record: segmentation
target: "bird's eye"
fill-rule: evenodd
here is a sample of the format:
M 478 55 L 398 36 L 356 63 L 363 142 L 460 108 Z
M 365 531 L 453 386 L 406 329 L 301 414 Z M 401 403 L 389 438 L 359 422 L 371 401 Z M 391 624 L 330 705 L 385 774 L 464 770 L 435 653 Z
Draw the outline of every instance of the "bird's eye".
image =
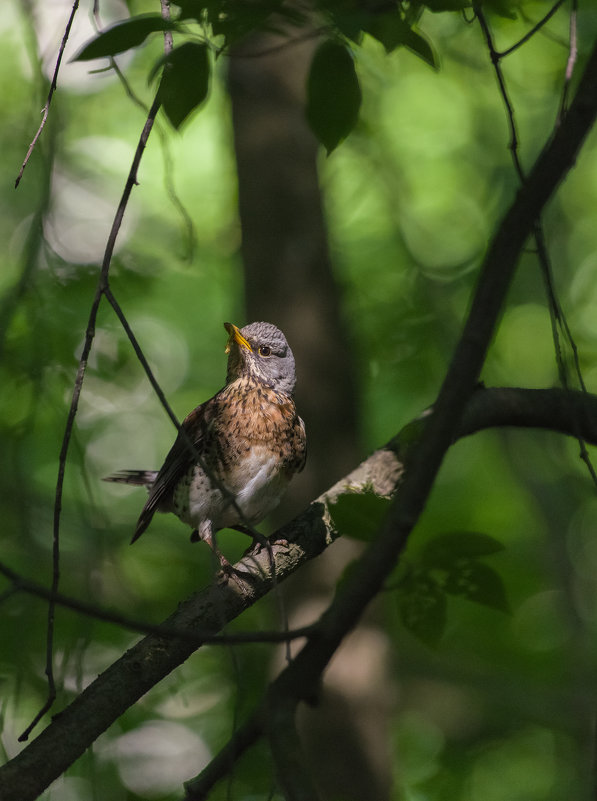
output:
M 258 351 L 260 356 L 267 357 L 271 355 L 271 349 L 269 346 L 265 345 L 264 346 L 260 346 Z

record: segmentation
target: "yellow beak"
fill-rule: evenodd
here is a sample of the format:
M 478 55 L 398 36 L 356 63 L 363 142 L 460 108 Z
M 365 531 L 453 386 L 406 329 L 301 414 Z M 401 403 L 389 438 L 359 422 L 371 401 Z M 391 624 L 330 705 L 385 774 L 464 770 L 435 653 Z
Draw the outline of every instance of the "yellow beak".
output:
M 245 347 L 250 352 L 252 352 L 252 347 L 242 334 L 237 326 L 231 323 L 225 322 L 224 326 L 229 334 L 229 338 L 226 347 L 225 352 L 227 355 L 230 351 L 232 343 L 235 342 L 240 346 Z

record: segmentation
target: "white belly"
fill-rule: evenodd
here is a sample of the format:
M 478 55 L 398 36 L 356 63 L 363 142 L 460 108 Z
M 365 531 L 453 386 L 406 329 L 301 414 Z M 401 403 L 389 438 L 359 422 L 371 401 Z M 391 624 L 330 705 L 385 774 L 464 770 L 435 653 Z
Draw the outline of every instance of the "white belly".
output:
M 243 460 L 242 467 L 229 476 L 226 485 L 231 494 L 230 498 L 211 483 L 202 471 L 196 471 L 195 476 L 188 489 L 188 504 L 184 514 L 179 515 L 182 519 L 201 533 L 209 527 L 214 531 L 228 526 L 245 525 L 255 525 L 277 506 L 289 480 L 276 466 L 277 459 L 268 451 L 266 460 L 262 449 L 254 448 L 249 459 Z

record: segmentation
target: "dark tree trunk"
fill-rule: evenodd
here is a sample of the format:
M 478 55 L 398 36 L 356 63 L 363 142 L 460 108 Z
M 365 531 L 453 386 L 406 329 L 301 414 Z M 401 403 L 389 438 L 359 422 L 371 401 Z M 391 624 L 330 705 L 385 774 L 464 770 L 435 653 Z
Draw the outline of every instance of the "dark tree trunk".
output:
M 316 38 L 285 46 L 282 38 L 266 34 L 251 38 L 233 53 L 228 70 L 238 174 L 247 321 L 262 319 L 278 324 L 287 336 L 297 359 L 297 406 L 307 425 L 308 459 L 304 475 L 292 485 L 292 497 L 283 504 L 284 519 L 299 510 L 358 460 L 358 418 L 354 363 L 350 332 L 342 319 L 340 292 L 332 271 L 317 172 L 318 147 L 304 117 L 305 83 L 309 63 L 317 42 Z M 324 797 L 374 801 L 387 801 L 390 785 L 387 728 L 390 708 L 387 675 L 387 638 L 374 628 L 365 624 L 348 640 L 328 671 L 319 709 L 305 711 L 300 720 L 306 756 Z M 358 546 L 345 541 L 337 544 L 292 585 L 293 625 L 322 611 L 330 600 L 338 574 L 354 555 Z
M 280 325 L 292 346 L 296 358 L 298 374 L 297 403 L 308 429 L 309 459 L 298 502 L 303 503 L 315 497 L 336 478 L 344 474 L 357 457 L 357 407 L 350 334 L 341 318 L 339 291 L 332 272 L 317 174 L 317 144 L 304 118 L 304 86 L 308 67 L 316 39 L 286 46 L 268 55 L 255 55 L 281 43 L 275 36 L 256 36 L 234 52 L 230 62 L 229 79 L 238 174 L 247 320 L 265 319 Z

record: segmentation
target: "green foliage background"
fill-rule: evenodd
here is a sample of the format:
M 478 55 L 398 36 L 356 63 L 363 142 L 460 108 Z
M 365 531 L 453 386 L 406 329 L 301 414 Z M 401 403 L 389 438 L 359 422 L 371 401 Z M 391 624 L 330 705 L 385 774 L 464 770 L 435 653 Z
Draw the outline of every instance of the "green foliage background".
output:
M 394 722 L 395 799 L 534 800 L 583 798 L 589 792 L 588 709 L 595 707 L 595 490 L 572 442 L 544 432 L 487 432 L 453 446 L 406 557 L 414 562 L 430 538 L 454 531 L 486 532 L 507 547 L 485 560 L 502 575 L 512 614 L 450 597 L 444 636 L 433 650 L 420 643 L 399 623 L 399 592 L 389 590 L 384 600 L 386 631 L 394 649 L 399 698 Z M 334 259 L 360 379 L 365 455 L 432 402 L 458 335 L 484 246 L 518 184 L 509 157 L 507 122 L 478 26 L 458 15 L 425 13 L 420 24 L 440 60 L 438 73 L 405 48 L 388 55 L 370 38 L 358 52 L 357 70 L 364 93 L 360 122 L 344 144 L 319 166 Z M 50 74 L 70 4 L 34 4 L 32 8 L 8 3 L 0 22 L 1 173 L 0 368 L 0 543 L 2 560 L 26 576 L 50 584 L 53 502 L 62 433 L 103 247 L 145 115 L 128 97 L 113 73 L 88 74 L 88 65 L 65 62 L 48 124 L 17 192 L 12 187 L 48 91 L 39 81 Z M 243 323 L 236 190 L 230 115 L 222 78 L 226 59 L 219 59 L 208 105 L 175 135 L 163 119 L 161 140 L 152 134 L 113 261 L 112 286 L 178 416 L 221 387 L 224 375 L 224 319 Z M 190 548 L 178 520 L 166 519 L 133 550 L 127 545 L 142 499 L 137 492 L 101 484 L 100 477 L 119 467 L 158 467 L 174 433 L 110 308 L 103 305 L 69 459 L 62 522 L 62 591 L 157 623 L 186 595 L 209 580 L 212 567 L 206 550 Z M 235 722 L 259 695 L 269 676 L 269 647 L 203 650 L 125 715 L 67 775 L 49 798 L 178 798 L 181 783 L 228 738 Z M 577 166 L 546 213 L 545 226 L 560 298 L 576 340 L 588 389 L 597 391 L 597 226 L 597 137 L 591 135 Z M 45 699 L 45 604 L 19 593 L 4 600 L 0 619 L 1 745 L 6 759 L 17 752 L 17 737 Z M 558 382 L 542 280 L 533 253 L 525 255 L 483 377 L 486 383 L 544 387 Z M 523 165 L 530 166 L 555 120 L 566 59 L 569 15 L 561 10 L 541 33 L 506 60 L 505 69 L 516 111 Z M 135 639 L 129 632 L 59 609 L 56 658 L 62 706 Z M 234 798 L 267 797 L 271 778 L 266 752 L 244 763 L 234 780 Z M 162 52 L 159 37 L 119 62 L 136 94 L 151 102 L 146 75 Z M 548 9 L 548 2 L 528 2 L 513 19 L 491 17 L 499 47 L 507 47 Z M 237 626 L 253 630 L 277 625 L 276 612 L 264 603 L 244 616 Z M 596 35 L 597 13 L 591 5 L 580 11 L 579 59 Z M 83 9 L 69 53 L 93 35 Z M 196 246 L 170 193 L 168 181 L 195 224 Z M 127 16 L 124 4 L 113 2 L 101 9 L 105 22 Z M 246 542 L 229 534 L 223 549 L 240 555 Z M 134 12 L 149 10 L 141 2 L 128 4 Z

